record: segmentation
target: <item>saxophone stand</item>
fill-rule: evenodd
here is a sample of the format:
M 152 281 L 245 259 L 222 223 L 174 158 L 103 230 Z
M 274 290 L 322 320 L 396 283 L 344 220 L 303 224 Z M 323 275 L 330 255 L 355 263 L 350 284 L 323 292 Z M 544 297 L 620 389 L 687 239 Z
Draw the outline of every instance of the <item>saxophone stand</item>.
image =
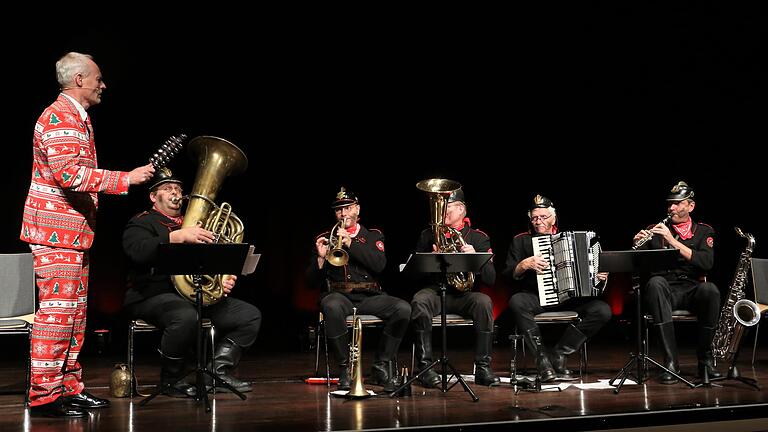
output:
M 740 352 L 740 345 L 734 354 L 729 367 L 728 371 L 726 375 L 718 378 L 714 378 L 710 379 L 705 375 L 705 379 L 712 381 L 733 380 L 741 382 L 757 390 L 762 390 L 758 383 L 756 379 L 741 376 L 736 364 L 737 359 Z M 705 373 L 706 375 L 706 367 L 705 369 Z M 704 384 L 704 381 L 701 382 Z
M 402 271 L 410 271 L 416 273 L 439 273 L 443 275 L 439 286 L 441 303 L 441 336 L 442 342 L 441 357 L 413 376 L 392 392 L 390 398 L 396 397 L 403 390 L 429 370 L 439 365 L 441 366 L 441 376 L 442 380 L 441 391 L 445 394 L 458 383 L 462 385 L 463 389 L 469 394 L 473 402 L 479 401 L 479 399 L 456 369 L 449 361 L 447 357 L 447 334 L 446 301 L 447 284 L 444 282 L 448 273 L 467 272 L 476 272 L 492 258 L 493 253 L 414 253 L 409 259 Z M 458 382 L 448 386 L 449 379 L 455 376 Z M 450 378 L 447 373 L 449 368 L 452 373 Z
M 671 268 L 676 265 L 678 252 L 673 249 L 660 249 L 656 250 L 601 251 L 599 262 L 600 266 L 599 271 L 618 273 L 624 272 L 647 273 Z M 619 380 L 613 393 L 618 394 L 629 376 L 638 384 L 642 384 L 647 379 L 644 375 L 644 366 L 648 363 L 652 364 L 675 377 L 693 389 L 694 384 L 684 378 L 674 371 L 669 369 L 646 354 L 643 348 L 642 329 L 642 312 L 641 289 L 639 285 L 635 288 L 636 312 L 636 327 L 637 353 L 630 353 L 629 359 L 618 373 L 608 382 L 612 387 L 617 380 Z M 633 369 L 637 371 L 633 374 Z
M 216 375 L 212 370 L 208 369 L 203 348 L 204 333 L 202 308 L 203 302 L 202 275 L 236 274 L 249 274 L 253 272 L 260 256 L 253 254 L 253 247 L 246 244 L 219 243 L 209 244 L 180 244 L 161 244 L 158 251 L 159 261 L 152 273 L 157 274 L 166 274 L 177 275 L 192 274 L 195 290 L 195 303 L 197 315 L 196 358 L 196 368 L 172 384 L 160 385 L 155 391 L 140 402 L 139 407 L 148 404 L 151 400 L 191 374 L 195 373 L 196 385 L 195 401 L 204 401 L 205 412 L 211 412 L 211 406 L 205 381 L 206 376 L 210 378 L 214 389 L 218 386 L 226 388 L 245 401 L 246 396 Z

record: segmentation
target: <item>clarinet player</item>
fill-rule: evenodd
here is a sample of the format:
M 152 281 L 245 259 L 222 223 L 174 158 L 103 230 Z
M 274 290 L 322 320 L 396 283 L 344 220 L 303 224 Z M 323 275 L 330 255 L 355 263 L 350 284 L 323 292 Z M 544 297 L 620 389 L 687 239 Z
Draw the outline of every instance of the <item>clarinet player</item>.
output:
M 633 244 L 644 243 L 636 249 L 675 249 L 679 251 L 677 268 L 654 273 L 645 285 L 643 297 L 646 309 L 653 317 L 655 330 L 664 356 L 662 365 L 679 374 L 678 352 L 672 320 L 672 310 L 685 309 L 694 312 L 698 319 L 697 354 L 699 376 L 704 379 L 706 373 L 710 379 L 722 376 L 714 366 L 712 344 L 720 308 L 720 294 L 715 284 L 706 281 L 707 272 L 713 268 L 715 231 L 709 225 L 694 222 L 690 216 L 696 206 L 693 189 L 681 180 L 670 191 L 666 199 L 670 228 L 662 222 L 636 233 Z M 679 381 L 671 374 L 664 372 L 659 377 L 661 384 L 673 384 Z

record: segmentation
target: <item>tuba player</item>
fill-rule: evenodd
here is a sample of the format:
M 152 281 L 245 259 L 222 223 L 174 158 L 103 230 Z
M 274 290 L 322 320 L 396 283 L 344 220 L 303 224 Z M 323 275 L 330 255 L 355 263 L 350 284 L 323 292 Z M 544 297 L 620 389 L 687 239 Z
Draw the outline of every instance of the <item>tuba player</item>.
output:
M 494 320 L 492 302 L 489 296 L 483 293 L 472 291 L 481 284 L 494 285 L 496 273 L 491 259 L 474 275 L 469 287 L 465 290 L 456 289 L 449 282 L 446 294 L 446 313 L 453 313 L 472 318 L 476 337 L 475 354 L 475 383 L 485 386 L 499 385 L 500 380 L 491 370 L 492 340 L 493 324 Z M 411 303 L 412 311 L 411 318 L 415 332 L 416 374 L 432 363 L 432 318 L 441 313 L 438 291 L 439 281 L 429 277 L 423 281 L 424 287 L 415 294 Z M 463 189 L 459 188 L 453 191 L 448 198 L 444 224 L 456 230 L 465 242 L 458 252 L 466 253 L 477 252 L 492 252 L 489 236 L 482 231 L 472 228 L 467 213 Z M 436 252 L 440 249 L 435 243 L 434 229 L 428 228 L 421 233 L 416 248 L 416 252 Z M 424 387 L 430 388 L 437 387 L 442 380 L 433 368 L 422 374 L 419 379 Z M 444 274 L 434 277 L 446 279 Z
M 130 261 L 131 266 L 124 305 L 132 317 L 141 319 L 160 328 L 163 332 L 160 344 L 161 365 L 161 384 L 164 394 L 174 397 L 195 397 L 196 389 L 193 384 L 178 380 L 186 374 L 185 366 L 197 333 L 197 317 L 196 306 L 181 296 L 176 290 L 169 275 L 156 274 L 151 271 L 157 260 L 159 243 L 210 243 L 214 241 L 214 233 L 198 226 L 181 228 L 184 217 L 181 212 L 182 184 L 166 167 L 156 172 L 149 189 L 149 199 L 153 203 L 152 208 L 133 217 L 128 223 L 123 233 L 123 248 Z M 224 297 L 216 303 L 203 308 L 203 316 L 210 319 L 216 330 L 217 339 L 213 359 L 212 371 L 238 391 L 247 392 L 252 390 L 251 384 L 232 375 L 232 371 L 237 367 L 242 355 L 256 340 L 261 322 L 261 311 L 251 304 L 228 296 L 234 287 L 236 276 L 229 276 L 223 283 Z M 218 391 L 228 391 L 225 387 Z

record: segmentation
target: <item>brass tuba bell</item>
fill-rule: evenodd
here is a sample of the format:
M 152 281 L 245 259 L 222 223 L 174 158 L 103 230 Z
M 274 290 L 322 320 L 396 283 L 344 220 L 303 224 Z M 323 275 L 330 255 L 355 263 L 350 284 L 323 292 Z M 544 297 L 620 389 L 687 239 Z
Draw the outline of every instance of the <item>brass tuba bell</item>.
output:
M 444 221 L 447 210 L 448 199 L 452 193 L 462 187 L 458 182 L 446 179 L 430 179 L 421 181 L 416 184 L 417 188 L 429 194 L 430 216 L 430 224 L 433 230 L 435 244 L 439 252 L 460 252 L 462 247 L 466 244 L 460 232 L 452 227 L 445 225 Z M 470 291 L 474 285 L 475 275 L 471 272 L 462 272 L 446 274 L 448 283 L 461 291 Z
M 223 182 L 226 177 L 244 172 L 248 165 L 248 159 L 238 147 L 226 140 L 211 136 L 199 136 L 190 141 L 188 147 L 193 156 L 198 162 L 198 168 L 194 184 L 189 197 L 189 201 L 181 228 L 191 227 L 199 224 L 204 228 L 214 233 L 215 241 L 219 243 L 241 243 L 243 238 L 244 226 L 242 222 L 234 213 L 229 203 L 216 204 L 215 200 Z M 195 288 L 198 284 L 202 286 L 203 305 L 207 306 L 219 302 L 223 297 L 223 280 L 228 275 L 205 275 L 201 277 L 189 275 L 173 275 L 172 280 L 180 295 L 191 302 L 195 302 Z

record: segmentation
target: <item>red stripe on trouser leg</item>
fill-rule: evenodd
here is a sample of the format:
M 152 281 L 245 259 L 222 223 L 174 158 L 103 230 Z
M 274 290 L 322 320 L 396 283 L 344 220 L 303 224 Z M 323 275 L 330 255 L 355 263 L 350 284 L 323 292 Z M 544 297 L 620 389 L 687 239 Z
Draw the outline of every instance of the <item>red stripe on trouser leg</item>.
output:
M 83 251 L 46 247 L 33 250 L 36 284 L 38 289 L 39 307 L 35 317 L 32 334 L 30 407 L 52 402 L 62 395 L 79 394 L 83 389 L 80 366 L 77 359 L 81 349 L 85 332 L 87 304 L 88 270 L 87 256 Z M 65 362 L 67 367 L 63 373 Z

